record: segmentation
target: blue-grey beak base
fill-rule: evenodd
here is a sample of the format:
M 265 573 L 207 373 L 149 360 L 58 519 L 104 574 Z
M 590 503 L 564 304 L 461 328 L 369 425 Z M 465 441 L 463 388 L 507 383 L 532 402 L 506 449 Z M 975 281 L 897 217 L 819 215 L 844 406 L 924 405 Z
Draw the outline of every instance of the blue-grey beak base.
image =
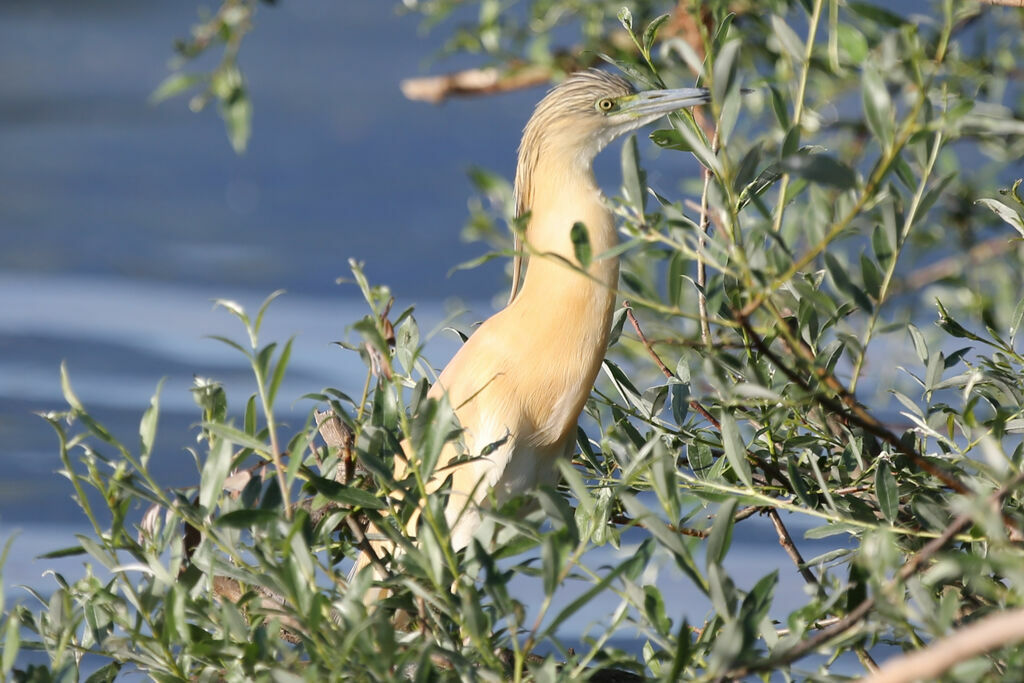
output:
M 667 113 L 681 109 L 704 104 L 710 101 L 710 90 L 702 88 L 683 88 L 677 89 L 651 90 L 637 93 L 634 98 L 622 104 L 621 111 L 639 116 L 647 116 Z

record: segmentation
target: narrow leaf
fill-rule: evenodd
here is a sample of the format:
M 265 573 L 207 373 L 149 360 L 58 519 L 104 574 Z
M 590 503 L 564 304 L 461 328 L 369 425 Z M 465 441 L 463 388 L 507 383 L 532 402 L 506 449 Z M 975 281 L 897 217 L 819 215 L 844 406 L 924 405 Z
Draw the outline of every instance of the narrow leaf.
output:
M 721 424 L 723 447 L 730 465 L 741 481 L 748 487 L 753 486 L 751 469 L 746 457 L 746 451 L 736 420 L 730 412 L 723 412 L 721 418 Z
M 880 509 L 882 513 L 889 522 L 895 523 L 898 515 L 899 499 L 898 488 L 889 464 L 887 460 L 880 460 L 876 469 L 875 486 Z
M 580 222 L 575 222 L 570 231 L 570 238 L 573 245 L 575 257 L 583 269 L 587 269 L 591 263 L 592 253 L 588 232 L 586 226 Z

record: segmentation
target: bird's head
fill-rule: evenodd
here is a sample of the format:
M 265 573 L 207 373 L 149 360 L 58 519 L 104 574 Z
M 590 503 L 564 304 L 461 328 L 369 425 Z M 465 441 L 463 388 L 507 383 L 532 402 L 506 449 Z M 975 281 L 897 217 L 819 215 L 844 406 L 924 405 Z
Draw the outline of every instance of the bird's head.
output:
M 626 79 L 595 69 L 575 73 L 549 91 L 537 106 L 524 132 L 522 153 L 526 146 L 547 147 L 560 154 L 571 154 L 587 165 L 609 143 L 621 135 L 637 129 L 670 112 L 708 102 L 711 96 L 707 89 L 695 88 L 637 91 Z

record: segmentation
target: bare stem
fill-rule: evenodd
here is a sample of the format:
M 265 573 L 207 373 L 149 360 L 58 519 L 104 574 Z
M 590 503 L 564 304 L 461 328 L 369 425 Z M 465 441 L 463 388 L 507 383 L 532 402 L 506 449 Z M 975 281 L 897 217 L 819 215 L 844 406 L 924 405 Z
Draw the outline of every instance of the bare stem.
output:
M 698 308 L 700 320 L 701 340 L 706 347 L 710 347 L 711 341 L 705 288 L 706 284 L 706 264 L 704 258 L 704 250 L 706 246 L 710 222 L 708 202 L 708 196 L 712 174 L 710 169 L 704 168 L 703 172 L 704 178 L 700 206 L 700 234 L 698 238 L 697 270 L 698 300 Z M 717 154 L 718 148 L 717 127 L 712 139 L 712 151 Z

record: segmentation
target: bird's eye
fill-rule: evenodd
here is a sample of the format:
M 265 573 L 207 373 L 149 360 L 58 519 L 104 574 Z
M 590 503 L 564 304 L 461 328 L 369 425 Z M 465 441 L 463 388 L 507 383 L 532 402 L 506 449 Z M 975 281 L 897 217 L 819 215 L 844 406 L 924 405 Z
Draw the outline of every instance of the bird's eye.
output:
M 612 111 L 615 107 L 614 101 L 610 98 L 603 98 L 598 100 L 596 104 L 598 110 L 602 112 L 608 112 Z

